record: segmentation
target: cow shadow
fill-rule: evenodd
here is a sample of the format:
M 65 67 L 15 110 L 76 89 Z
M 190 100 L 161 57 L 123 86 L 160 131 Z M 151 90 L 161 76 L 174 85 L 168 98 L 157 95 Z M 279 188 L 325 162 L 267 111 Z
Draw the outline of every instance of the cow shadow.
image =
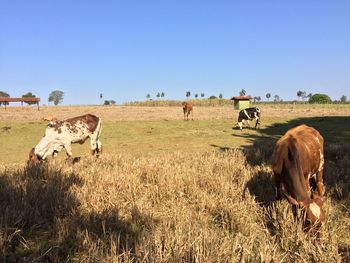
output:
M 227 152 L 232 150 L 235 149 L 230 147 L 224 146 L 222 146 L 214 144 L 210 144 L 210 146 L 215 148 L 219 150 L 221 152 Z
M 77 253 L 86 253 L 86 242 L 92 242 L 91 246 L 95 246 L 101 250 L 115 247 L 117 252 L 127 252 L 131 256 L 135 254 L 137 244 L 141 238 L 151 231 L 156 222 L 151 216 L 141 213 L 136 206 L 131 209 L 131 217 L 127 219 L 123 218 L 115 207 L 98 212 L 84 212 L 84 209 L 80 209 L 81 204 L 74 190 L 84 187 L 84 179 L 73 172 L 67 172 L 43 162 L 43 165 L 0 171 L 0 239 L 0 262 L 65 262 Z M 113 240 L 118 240 L 112 245 Z
M 45 249 L 45 245 L 40 240 L 46 239 L 49 235 L 54 235 L 54 230 L 57 220 L 63 219 L 79 206 L 79 202 L 71 192 L 70 188 L 75 185 L 79 186 L 82 185 L 82 180 L 74 173 L 65 173 L 59 169 L 54 169 L 45 164 L 38 166 L 33 166 L 15 170 L 8 172 L 6 170 L 0 173 L 0 210 L 2 210 L 0 227 L 3 237 L 7 237 L 4 242 L 0 245 L 0 258 L 5 262 L 17 262 L 29 257 L 34 252 L 30 249 L 25 249 L 30 247 L 27 243 L 28 240 L 38 240 L 38 251 Z

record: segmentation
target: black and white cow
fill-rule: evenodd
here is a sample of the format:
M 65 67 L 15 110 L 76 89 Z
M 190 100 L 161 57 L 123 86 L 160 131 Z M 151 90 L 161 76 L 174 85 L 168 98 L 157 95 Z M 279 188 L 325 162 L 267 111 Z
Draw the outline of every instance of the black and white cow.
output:
M 98 156 L 102 150 L 102 146 L 99 138 L 102 126 L 100 118 L 90 114 L 80 116 L 62 121 L 58 121 L 50 122 L 45 130 L 45 134 L 40 141 L 31 151 L 29 155 L 29 163 L 35 163 L 44 160 L 49 156 L 55 156 L 65 147 L 68 157 L 72 157 L 72 152 L 71 143 L 78 143 L 83 144 L 89 137 L 91 141 L 92 154 Z
M 254 119 L 256 120 L 255 129 L 259 126 L 260 128 L 260 115 L 261 111 L 260 108 L 256 107 L 251 107 L 253 108 L 247 108 L 239 112 L 238 121 L 239 130 L 240 128 L 242 131 L 242 125 L 243 121 L 245 122 L 245 126 L 250 127 L 249 121 Z

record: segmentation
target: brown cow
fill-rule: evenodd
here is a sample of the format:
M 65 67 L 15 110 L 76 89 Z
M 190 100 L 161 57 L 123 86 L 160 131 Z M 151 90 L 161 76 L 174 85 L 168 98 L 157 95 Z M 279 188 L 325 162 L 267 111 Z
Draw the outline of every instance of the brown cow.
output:
M 286 197 L 291 204 L 296 205 L 301 205 L 305 210 L 305 223 L 306 230 L 313 226 L 320 226 L 324 218 L 324 212 L 322 208 L 324 191 L 323 178 L 323 168 L 324 164 L 323 147 L 323 138 L 318 131 L 311 127 L 305 125 L 301 125 L 291 129 L 282 137 L 277 142 L 274 151 L 273 171 L 274 175 L 274 179 L 278 192 Z M 317 183 L 318 195 L 311 193 L 310 184 L 310 179 Z
M 188 115 L 189 117 L 190 113 L 193 121 L 193 103 L 191 102 L 182 102 L 183 111 L 184 115 L 184 120 L 188 120 Z
M 42 118 L 43 121 L 56 121 L 57 119 L 54 115 L 50 114 Z

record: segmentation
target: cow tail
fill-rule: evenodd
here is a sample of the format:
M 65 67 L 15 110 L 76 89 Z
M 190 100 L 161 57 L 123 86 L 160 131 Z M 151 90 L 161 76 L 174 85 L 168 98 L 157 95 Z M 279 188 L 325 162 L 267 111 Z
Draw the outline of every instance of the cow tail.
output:
M 305 185 L 305 180 L 303 172 L 301 165 L 301 162 L 299 153 L 295 146 L 294 142 L 290 147 L 291 147 L 291 152 L 289 149 L 288 151 L 288 155 L 292 154 L 291 158 L 292 156 L 291 161 L 292 159 L 294 163 L 299 176 L 300 182 L 302 185 L 302 189 L 304 189 L 306 184 Z

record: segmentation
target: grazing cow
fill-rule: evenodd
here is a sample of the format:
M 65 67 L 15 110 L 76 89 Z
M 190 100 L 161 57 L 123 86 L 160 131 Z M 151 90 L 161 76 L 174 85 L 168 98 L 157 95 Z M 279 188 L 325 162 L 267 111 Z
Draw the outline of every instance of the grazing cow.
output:
M 247 108 L 239 112 L 238 121 L 238 125 L 240 130 L 242 130 L 242 124 L 244 120 L 247 127 L 250 127 L 249 121 L 254 119 L 256 120 L 255 129 L 259 126 L 260 128 L 260 115 L 261 111 L 260 108 L 256 107 L 251 107 L 253 108 Z
M 57 119 L 54 115 L 50 114 L 42 118 L 43 121 L 56 121 Z
M 319 227 L 324 218 L 324 212 L 322 208 L 324 191 L 323 178 L 324 157 L 323 148 L 323 138 L 318 131 L 311 127 L 305 125 L 301 125 L 291 129 L 282 137 L 277 142 L 274 151 L 273 171 L 274 175 L 274 179 L 278 193 L 286 197 L 289 202 L 294 205 L 301 205 L 305 211 L 305 222 L 304 220 L 305 229 L 308 230 L 312 227 Z M 310 185 L 310 180 L 317 185 L 318 196 L 311 192 Z
M 72 157 L 71 143 L 78 143 L 83 144 L 90 136 L 91 144 L 92 154 L 98 156 L 102 150 L 102 146 L 99 138 L 101 131 L 101 120 L 100 118 L 90 114 L 84 115 L 62 121 L 50 122 L 45 130 L 45 134 L 38 144 L 32 149 L 29 155 L 29 163 L 36 163 L 47 158 L 47 156 L 55 156 L 65 147 L 68 157 Z
M 182 102 L 183 111 L 184 115 L 184 120 L 188 120 L 188 115 L 189 117 L 190 113 L 193 121 L 193 103 L 191 102 Z

